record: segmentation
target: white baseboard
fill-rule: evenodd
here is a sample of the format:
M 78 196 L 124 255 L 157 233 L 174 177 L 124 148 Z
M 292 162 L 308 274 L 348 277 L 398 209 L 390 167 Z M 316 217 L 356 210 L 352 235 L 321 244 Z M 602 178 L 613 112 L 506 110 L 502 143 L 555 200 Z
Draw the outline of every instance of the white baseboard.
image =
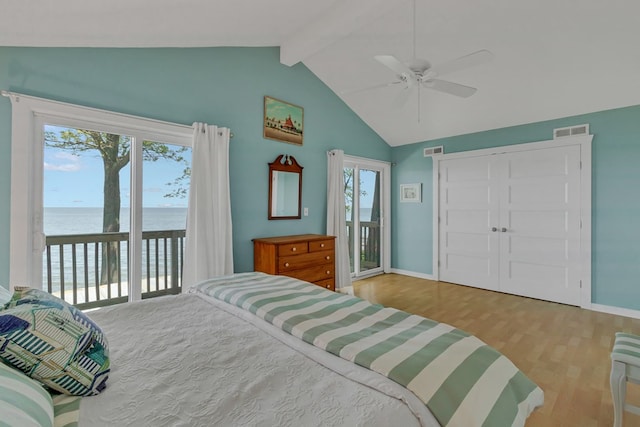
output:
M 355 295 L 353 286 L 345 286 L 347 287 L 338 288 L 337 287 L 335 291 L 337 292 L 350 295 Z
M 618 307 L 598 304 L 591 304 L 590 309 L 594 311 L 633 318 L 640 319 L 640 311 L 636 310 Z
M 391 273 L 399 274 L 417 278 L 425 279 L 430 280 L 435 280 L 434 276 L 430 274 L 414 272 L 406 270 L 392 268 L 388 271 Z

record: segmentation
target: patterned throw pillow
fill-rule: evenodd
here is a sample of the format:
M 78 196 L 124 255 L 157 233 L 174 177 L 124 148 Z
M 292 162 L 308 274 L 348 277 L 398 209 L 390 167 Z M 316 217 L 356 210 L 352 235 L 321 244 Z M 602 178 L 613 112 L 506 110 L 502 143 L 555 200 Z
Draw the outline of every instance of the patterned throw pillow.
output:
M 99 327 L 82 312 L 64 301 L 43 291 L 34 289 L 16 290 L 11 301 L 0 312 L 0 360 L 20 370 L 54 390 L 64 394 L 82 396 L 96 395 L 105 388 L 109 372 L 108 344 L 105 336 Z
M 48 392 L 38 383 L 17 370 L 0 363 L 0 424 L 5 425 L 19 427 L 35 426 L 40 427 L 53 427 L 54 415 L 52 399 Z

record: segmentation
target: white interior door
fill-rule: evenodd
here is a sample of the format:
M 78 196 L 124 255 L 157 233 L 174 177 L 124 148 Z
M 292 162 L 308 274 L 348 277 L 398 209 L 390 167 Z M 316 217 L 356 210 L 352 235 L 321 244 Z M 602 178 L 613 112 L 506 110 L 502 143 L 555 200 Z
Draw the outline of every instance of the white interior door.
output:
M 500 291 L 580 306 L 580 146 L 568 146 L 501 155 L 504 174 L 501 180 L 500 221 L 501 232 L 500 253 Z
M 545 148 L 470 157 L 459 157 L 441 160 L 439 166 L 439 280 L 580 306 L 581 240 L 581 148 L 577 145 L 566 146 Z
M 491 229 L 498 225 L 499 203 L 498 192 L 499 188 L 498 173 L 499 165 L 494 155 L 440 161 L 440 255 L 440 279 L 449 282 L 469 285 L 485 289 L 498 290 L 499 280 L 499 251 L 500 235 Z

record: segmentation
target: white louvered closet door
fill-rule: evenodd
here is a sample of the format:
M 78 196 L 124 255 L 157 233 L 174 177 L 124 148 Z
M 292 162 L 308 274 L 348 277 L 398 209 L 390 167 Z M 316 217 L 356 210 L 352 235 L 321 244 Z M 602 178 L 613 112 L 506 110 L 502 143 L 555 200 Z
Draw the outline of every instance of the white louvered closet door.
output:
M 503 167 L 500 195 L 500 227 L 507 230 L 500 233 L 500 290 L 509 293 L 580 306 L 580 146 L 568 146 L 501 155 Z
M 580 306 L 580 146 L 565 146 L 509 153 L 444 160 L 440 161 L 439 250 L 440 268 L 440 280 L 519 295 Z
M 499 185 L 499 164 L 496 160 L 496 156 L 483 156 L 458 159 L 440 161 L 440 226 L 440 280 L 492 290 L 499 290 L 499 253 L 500 235 L 492 231 L 492 227 L 497 227 L 500 207 L 498 195 Z

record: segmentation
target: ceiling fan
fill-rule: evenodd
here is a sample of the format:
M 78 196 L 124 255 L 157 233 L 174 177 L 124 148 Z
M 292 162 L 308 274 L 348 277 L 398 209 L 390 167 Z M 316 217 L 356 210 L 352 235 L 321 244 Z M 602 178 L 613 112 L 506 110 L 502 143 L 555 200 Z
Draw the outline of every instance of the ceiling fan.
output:
M 425 88 L 442 92 L 464 98 L 472 96 L 477 90 L 476 88 L 445 80 L 440 79 L 439 76 L 488 62 L 493 58 L 493 54 L 487 50 L 480 50 L 438 65 L 433 66 L 427 60 L 416 58 L 416 0 L 413 0 L 413 60 L 407 64 L 390 55 L 376 55 L 374 59 L 391 70 L 396 74 L 396 81 L 389 82 L 342 93 L 348 94 L 379 88 L 391 86 L 399 86 L 403 89 L 396 100 L 395 105 L 400 107 L 406 103 L 414 88 L 418 90 L 418 121 L 420 117 L 420 89 Z

